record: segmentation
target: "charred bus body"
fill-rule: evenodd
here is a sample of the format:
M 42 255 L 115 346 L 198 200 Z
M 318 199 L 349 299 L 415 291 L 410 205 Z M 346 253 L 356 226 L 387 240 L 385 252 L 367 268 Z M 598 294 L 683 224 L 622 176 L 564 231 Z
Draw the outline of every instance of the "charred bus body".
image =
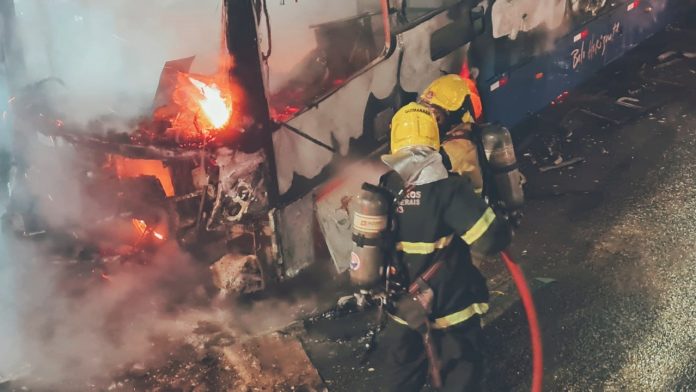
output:
M 104 189 L 108 182 L 114 189 L 99 193 L 100 203 L 111 206 L 89 220 L 110 226 L 117 220 L 136 231 L 129 239 L 133 252 L 154 247 L 165 238 L 174 239 L 201 259 L 211 263 L 215 285 L 229 291 L 252 292 L 293 277 L 313 264 L 333 262 L 337 273 L 349 269 L 351 245 L 350 199 L 365 181 L 374 182 L 385 169 L 371 159 L 384 151 L 389 137 L 388 123 L 394 113 L 441 73 L 465 73 L 476 78 L 483 101 L 486 120 L 512 127 L 670 23 L 687 3 L 676 0 L 605 1 L 463 1 L 333 0 L 319 7 L 310 2 L 275 2 L 244 0 L 224 0 L 225 45 L 234 65 L 223 61 L 224 77 L 189 73 L 190 59 L 170 61 L 162 73 L 152 113 L 127 133 L 78 134 L 48 109 L 14 110 L 17 121 L 29 121 L 48 145 L 66 142 L 87 158 L 80 187 Z M 185 116 L 187 103 L 180 100 L 182 83 L 200 93 L 213 86 L 229 94 L 234 119 L 219 126 L 202 124 L 198 115 Z M 46 229 L 44 223 L 32 222 L 32 207 L 18 203 L 7 220 L 22 220 L 19 231 L 29 234 Z M 3 47 L 5 70 L 21 66 L 19 45 L 6 33 Z M 14 11 L 10 2 L 2 2 L 4 26 L 14 26 Z M 91 239 L 100 227 L 82 230 L 80 236 Z M 25 174 L 32 162 L 16 164 L 18 173 Z M 27 89 L 14 86 L 18 101 Z
M 483 102 L 486 121 L 497 122 L 511 128 L 531 114 L 544 108 L 560 95 L 578 85 L 612 61 L 674 20 L 685 3 L 677 1 L 622 1 L 613 3 L 588 1 L 560 2 L 519 1 L 505 2 L 450 1 L 438 2 L 411 1 L 390 1 L 386 29 L 388 36 L 381 55 L 365 68 L 300 108 L 291 119 L 279 119 L 280 126 L 273 134 L 278 192 L 277 233 L 287 271 L 295 271 L 317 258 L 317 250 L 304 244 L 313 243 L 320 247 L 326 245 L 339 272 L 350 267 L 350 220 L 343 206 L 346 197 L 357 194 L 363 181 L 376 182 L 381 166 L 371 169 L 359 164 L 340 170 L 350 158 L 362 159 L 384 152 L 389 137 L 388 122 L 397 109 L 413 99 L 434 79 L 444 73 L 468 73 L 476 78 Z M 323 238 L 315 239 L 311 233 L 283 228 L 308 227 L 318 225 Z M 269 97 L 269 107 L 278 109 L 272 93 Z

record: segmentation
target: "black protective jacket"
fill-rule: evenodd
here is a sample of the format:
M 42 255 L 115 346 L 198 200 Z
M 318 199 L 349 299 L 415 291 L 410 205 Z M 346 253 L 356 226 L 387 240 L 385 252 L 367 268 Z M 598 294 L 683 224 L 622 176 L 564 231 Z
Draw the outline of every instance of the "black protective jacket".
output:
M 435 294 L 431 316 L 432 320 L 444 318 L 473 307 L 479 315 L 487 309 L 488 293 L 485 279 L 471 261 L 471 251 L 491 255 L 503 250 L 511 242 L 511 230 L 506 220 L 492 210 L 480 196 L 476 194 L 467 178 L 452 175 L 447 178 L 426 184 L 412 187 L 400 201 L 395 212 L 397 249 L 395 267 L 405 286 L 417 278 L 438 259 L 444 259 L 444 265 L 429 282 Z M 403 189 L 403 181 L 397 173 L 393 171 L 382 176 L 380 183 L 395 195 Z M 459 322 L 466 321 L 455 317 Z

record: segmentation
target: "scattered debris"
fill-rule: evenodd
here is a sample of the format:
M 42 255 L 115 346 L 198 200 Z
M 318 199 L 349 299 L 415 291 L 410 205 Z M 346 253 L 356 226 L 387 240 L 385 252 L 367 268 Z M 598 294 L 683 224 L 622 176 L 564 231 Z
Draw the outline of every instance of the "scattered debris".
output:
M 580 108 L 579 111 L 590 116 L 606 121 L 613 124 L 618 124 L 617 121 L 611 118 L 595 112 L 584 108 Z
M 682 61 L 684 59 L 680 58 L 676 58 L 666 62 L 662 63 L 655 66 L 654 65 L 654 69 L 659 69 L 668 67 Z
M 228 364 L 238 378 L 229 390 L 252 390 L 275 391 L 289 390 L 292 386 L 309 391 L 321 391 L 326 390 L 316 369 L 311 363 L 299 341 L 293 338 L 279 334 L 271 334 L 227 347 L 222 350 L 224 362 Z
M 667 51 L 657 56 L 657 60 L 661 62 L 664 62 L 674 56 L 678 54 L 677 53 L 676 51 Z
M 265 287 L 263 273 L 260 262 L 256 256 L 252 255 L 246 255 L 238 256 L 229 254 L 224 256 L 210 267 L 212 274 L 213 282 L 216 287 L 226 292 L 243 293 L 249 293 L 261 290 Z
M 676 59 L 686 58 L 687 59 L 692 59 L 696 58 L 696 52 L 674 51 L 668 51 L 658 56 L 657 59 L 659 62 L 663 63 L 668 60 L 671 62 Z
M 559 169 L 570 166 L 579 163 L 586 161 L 584 157 L 576 157 L 566 161 L 552 165 L 540 167 L 539 170 L 541 172 L 546 172 L 552 170 Z
M 616 100 L 616 104 L 629 108 L 639 110 L 643 110 L 644 108 L 636 103 L 640 102 L 640 100 L 636 98 L 628 97 L 623 96 L 625 97 L 621 97 Z
M 541 277 L 535 277 L 534 280 L 538 281 L 544 284 L 548 284 L 556 282 L 557 280 L 553 278 Z
M 528 158 L 533 165 L 537 165 L 538 163 L 536 159 L 534 158 L 533 154 L 529 153 L 530 152 L 526 152 L 522 155 L 527 158 Z

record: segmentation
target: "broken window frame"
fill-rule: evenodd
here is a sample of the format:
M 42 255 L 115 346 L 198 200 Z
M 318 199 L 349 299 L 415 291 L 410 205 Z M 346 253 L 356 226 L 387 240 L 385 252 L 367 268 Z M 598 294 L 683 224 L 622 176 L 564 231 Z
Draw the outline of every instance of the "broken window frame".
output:
M 279 121 L 275 120 L 280 124 L 284 124 L 312 108 L 316 106 L 355 79 L 359 77 L 386 59 L 393 52 L 395 35 L 393 33 L 390 21 L 390 15 L 389 0 L 373 0 L 381 5 L 379 13 L 370 14 L 370 17 L 375 17 L 381 15 L 385 42 L 380 53 L 371 61 L 344 79 L 342 83 L 332 88 L 328 89 L 323 93 L 318 95 L 316 98 L 307 100 L 302 106 L 298 106 L 299 111 Z M 273 104 L 273 95 L 271 95 L 268 58 L 264 58 L 264 54 L 260 52 L 260 57 L 262 58 L 263 80 L 269 110 L 272 114 L 276 108 Z M 264 36 L 260 35 L 262 31 L 261 24 L 257 29 L 257 38 L 260 42 L 264 42 Z M 258 15 L 257 18 L 263 24 L 265 16 Z M 258 50 L 263 51 L 260 46 Z
M 396 20 L 392 20 L 392 28 L 396 35 L 409 30 L 438 15 L 445 11 L 449 10 L 462 5 L 464 3 L 469 3 L 472 1 L 466 0 L 442 0 L 451 2 L 432 9 L 429 11 L 410 20 L 404 8 L 408 5 L 408 0 L 391 0 L 390 5 L 390 14 L 394 13 Z M 391 3 L 395 3 L 392 9 Z

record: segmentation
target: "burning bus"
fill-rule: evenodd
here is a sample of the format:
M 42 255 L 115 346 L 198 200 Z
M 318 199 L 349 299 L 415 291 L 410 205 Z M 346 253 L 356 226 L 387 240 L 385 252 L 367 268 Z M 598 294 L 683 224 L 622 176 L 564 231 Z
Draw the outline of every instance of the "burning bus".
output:
M 513 126 L 538 111 L 674 19 L 686 2 L 675 0 L 607 1 L 327 0 L 260 0 L 152 1 L 149 5 L 95 4 L 78 0 L 49 3 L 33 0 L 0 2 L 3 20 L 3 78 L 9 81 L 8 112 L 13 123 L 15 160 L 13 194 L 5 225 L 26 236 L 66 234 L 101 257 L 147 258 L 148 252 L 173 239 L 203 262 L 210 263 L 215 286 L 228 291 L 253 292 L 290 278 L 317 263 L 333 263 L 336 272 L 347 270 L 350 259 L 349 199 L 363 181 L 374 181 L 385 169 L 370 160 L 387 149 L 390 117 L 441 73 L 460 73 L 477 80 L 487 120 Z M 80 195 L 92 195 L 89 208 L 78 208 L 81 219 L 47 222 L 36 207 L 59 192 L 21 192 L 33 174 L 36 140 L 46 149 L 66 148 L 81 158 L 74 187 Z M 105 103 L 94 111 L 91 105 L 105 96 Z M 71 105 L 74 95 L 84 99 Z

